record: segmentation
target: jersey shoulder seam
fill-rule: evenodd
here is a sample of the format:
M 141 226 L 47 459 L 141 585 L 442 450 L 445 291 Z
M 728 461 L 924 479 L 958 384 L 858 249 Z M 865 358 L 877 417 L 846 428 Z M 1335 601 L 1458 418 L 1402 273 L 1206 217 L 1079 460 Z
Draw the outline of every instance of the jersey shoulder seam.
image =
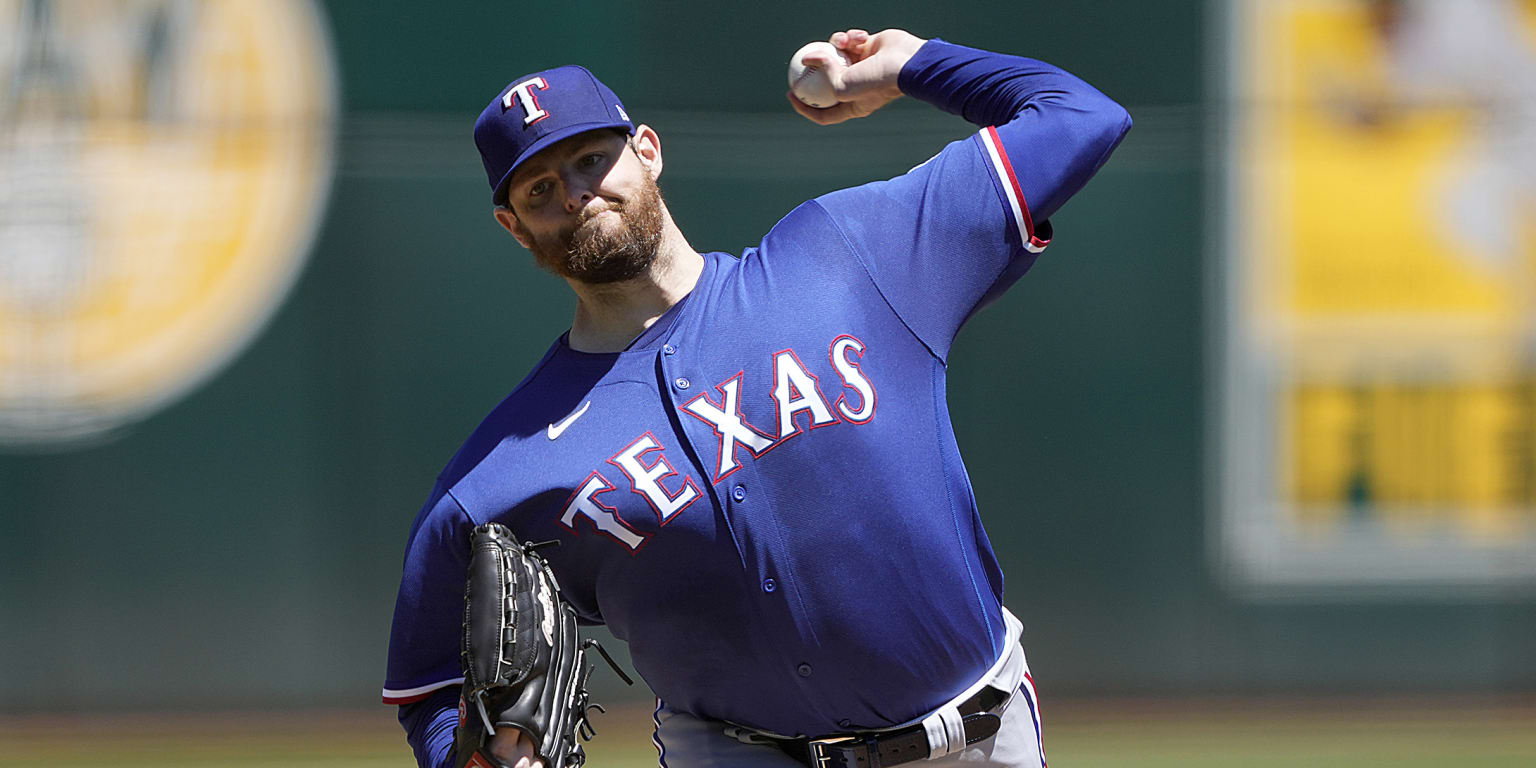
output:
M 472 525 L 477 525 L 479 524 L 463 502 L 457 495 L 452 487 L 446 487 L 443 494 L 452 501 L 464 518 L 467 521 Z
M 902 327 L 928 351 L 930 355 L 942 365 L 947 365 L 946 361 L 907 321 L 889 300 L 866 260 L 866 256 L 855 245 L 836 218 L 818 200 L 814 199 L 810 201 L 823 215 L 842 239 L 845 246 L 853 256 L 891 314 L 901 323 Z

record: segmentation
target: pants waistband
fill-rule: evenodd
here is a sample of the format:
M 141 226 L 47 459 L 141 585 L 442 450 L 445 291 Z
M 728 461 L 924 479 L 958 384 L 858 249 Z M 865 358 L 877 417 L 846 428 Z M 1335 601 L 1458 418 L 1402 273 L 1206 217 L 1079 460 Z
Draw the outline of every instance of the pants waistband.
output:
M 786 737 L 734 724 L 726 729 L 726 734 L 746 743 L 773 744 L 811 768 L 836 768 L 843 766 L 893 765 L 919 759 L 933 759 L 957 752 L 996 733 L 1002 719 L 995 711 L 1003 708 L 1020 685 L 1027 671 L 1027 664 L 1021 644 L 1022 623 L 1004 607 L 1002 611 L 1006 630 L 1003 649 L 991 668 L 970 686 L 943 705 L 923 717 L 883 729 L 825 736 L 815 739 Z

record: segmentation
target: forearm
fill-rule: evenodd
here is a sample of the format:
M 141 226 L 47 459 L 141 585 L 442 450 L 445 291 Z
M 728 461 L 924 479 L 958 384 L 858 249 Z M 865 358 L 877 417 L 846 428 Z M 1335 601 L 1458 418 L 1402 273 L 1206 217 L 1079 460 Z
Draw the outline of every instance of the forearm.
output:
M 1056 66 L 1035 59 L 981 50 L 930 38 L 899 71 L 898 86 L 903 94 L 929 103 L 979 126 L 1003 125 L 1030 106 L 1039 108 L 1102 109 L 1109 100 L 1087 83 Z
M 1084 184 L 1104 162 L 1132 124 L 1126 110 L 1082 80 L 1053 65 L 1033 59 L 978 50 L 935 39 L 927 41 L 901 68 L 898 82 L 901 92 L 959 116 L 978 126 L 996 126 L 1010 157 L 1027 162 L 1031 172 L 1025 185 L 1035 187 L 1027 202 L 1036 222 L 1044 221 Z
M 417 702 L 400 706 L 398 716 L 420 768 L 453 768 L 454 729 L 457 719 L 458 686 L 450 686 L 435 693 L 428 698 Z

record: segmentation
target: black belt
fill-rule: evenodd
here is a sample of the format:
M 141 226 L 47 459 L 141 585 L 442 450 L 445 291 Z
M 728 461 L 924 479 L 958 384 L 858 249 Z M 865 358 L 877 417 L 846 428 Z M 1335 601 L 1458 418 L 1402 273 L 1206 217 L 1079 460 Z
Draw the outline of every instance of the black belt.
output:
M 882 768 L 927 758 L 931 752 L 925 728 L 920 723 L 896 730 L 867 733 L 835 734 L 814 739 L 805 738 L 791 739 L 770 738 L 769 740 L 792 758 L 811 768 Z M 963 722 L 966 746 L 994 736 L 1001 726 L 1001 716 L 990 711 L 1008 699 L 1009 693 L 984 685 L 980 691 L 957 707 Z

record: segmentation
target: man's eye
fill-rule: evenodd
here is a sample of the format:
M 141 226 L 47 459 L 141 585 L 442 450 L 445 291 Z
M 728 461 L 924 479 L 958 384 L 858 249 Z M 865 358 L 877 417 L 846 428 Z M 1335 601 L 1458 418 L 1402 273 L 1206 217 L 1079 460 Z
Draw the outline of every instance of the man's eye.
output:
M 540 181 L 529 188 L 528 193 L 529 197 L 535 197 L 540 196 L 548 192 L 551 186 L 551 182 L 547 181 Z
M 592 167 L 600 164 L 603 158 L 603 153 L 592 153 L 583 157 L 580 162 L 583 167 Z

